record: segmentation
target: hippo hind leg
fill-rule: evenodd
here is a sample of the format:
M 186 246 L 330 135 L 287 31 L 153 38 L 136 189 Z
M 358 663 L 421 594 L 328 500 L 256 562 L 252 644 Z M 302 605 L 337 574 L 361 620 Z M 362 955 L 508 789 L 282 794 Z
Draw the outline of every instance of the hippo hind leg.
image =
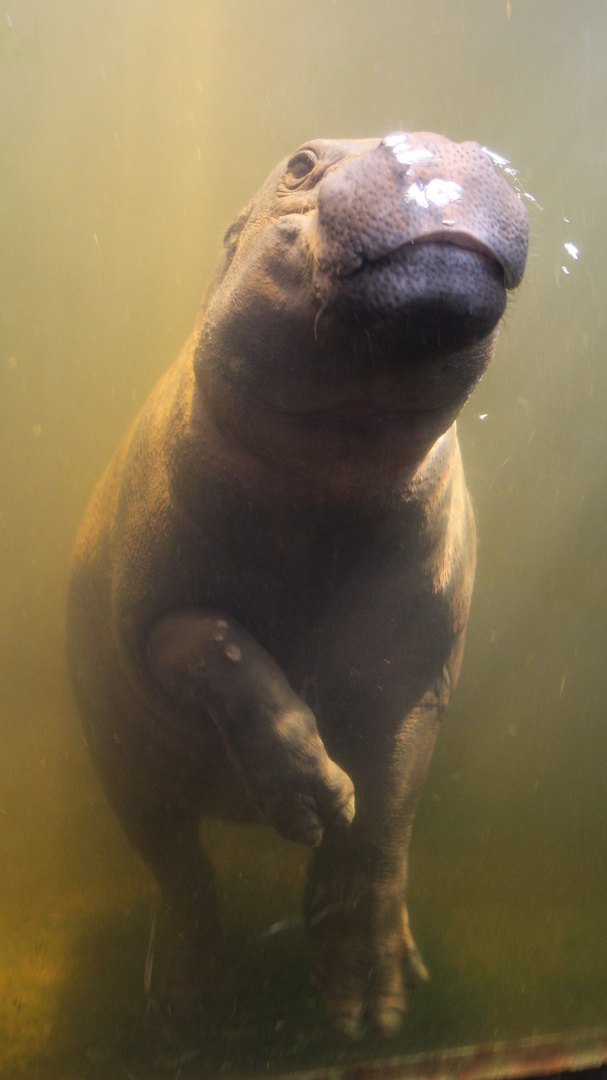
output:
M 154 997 L 169 1005 L 173 1013 L 186 1014 L 197 1010 L 207 997 L 214 1001 L 225 970 L 223 935 L 218 909 L 212 867 L 200 844 L 199 833 L 201 819 L 206 808 L 204 776 L 195 753 L 187 763 L 185 751 L 158 744 L 148 737 L 145 716 L 138 725 L 121 723 L 121 714 L 113 711 L 107 702 L 80 698 L 84 731 L 100 781 L 130 843 L 148 866 L 160 889 L 159 949 L 154 962 L 153 987 Z
M 215 885 L 212 868 L 199 843 L 200 814 L 194 810 L 167 804 L 120 815 L 129 840 L 150 868 L 161 890 L 162 944 L 158 976 L 155 980 L 155 997 L 170 1007 L 172 1014 L 185 1016 L 203 1006 L 216 1004 L 218 991 L 224 983 L 227 973 L 223 932 L 218 912 Z

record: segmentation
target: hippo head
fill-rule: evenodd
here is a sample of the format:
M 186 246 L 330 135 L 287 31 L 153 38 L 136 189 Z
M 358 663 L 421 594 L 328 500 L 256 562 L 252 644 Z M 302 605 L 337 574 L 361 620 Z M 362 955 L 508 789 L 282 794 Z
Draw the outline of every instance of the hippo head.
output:
M 305 144 L 277 168 L 226 233 L 224 255 L 201 312 L 195 361 L 196 376 L 223 422 L 267 452 L 283 454 L 286 443 L 276 435 L 281 422 L 313 440 L 332 432 L 331 451 L 347 455 L 350 445 L 365 454 L 373 441 L 385 457 L 387 438 L 393 455 L 417 463 L 451 424 L 491 359 L 508 292 L 521 282 L 527 254 L 528 224 L 525 209 L 486 151 L 473 142 L 456 144 L 434 133 L 396 133 L 379 140 L 336 141 L 320 140 Z

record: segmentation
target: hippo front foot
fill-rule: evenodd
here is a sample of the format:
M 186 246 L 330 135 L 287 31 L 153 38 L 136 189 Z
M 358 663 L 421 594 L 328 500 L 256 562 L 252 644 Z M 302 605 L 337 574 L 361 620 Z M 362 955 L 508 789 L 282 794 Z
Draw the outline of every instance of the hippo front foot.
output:
M 401 895 L 382 895 L 382 888 L 372 887 L 365 893 L 330 902 L 327 895 L 317 894 L 317 902 L 308 914 L 308 925 L 317 938 L 317 955 L 312 974 L 312 981 L 321 988 L 329 1021 L 337 1034 L 348 1039 L 360 1038 L 368 1025 L 381 1036 L 390 1037 L 399 1030 L 407 1008 L 406 987 L 428 981 L 429 975 L 410 931 L 407 909 Z
M 354 788 L 349 776 L 327 755 L 313 712 L 294 692 L 281 668 L 244 628 L 224 613 L 188 608 L 166 616 L 153 627 L 148 640 L 148 660 L 158 682 L 186 720 L 200 726 L 208 713 L 218 730 L 230 761 L 234 764 L 259 814 L 285 838 L 307 846 L 319 846 L 326 826 L 338 830 L 351 824 L 355 811 Z
M 304 845 L 318 847 L 323 839 L 325 827 L 338 832 L 351 825 L 355 811 L 354 789 L 351 780 L 335 762 L 330 759 L 318 734 L 314 716 L 302 702 L 297 707 L 277 712 L 258 743 L 257 760 L 245 774 L 245 782 L 263 818 L 285 838 Z

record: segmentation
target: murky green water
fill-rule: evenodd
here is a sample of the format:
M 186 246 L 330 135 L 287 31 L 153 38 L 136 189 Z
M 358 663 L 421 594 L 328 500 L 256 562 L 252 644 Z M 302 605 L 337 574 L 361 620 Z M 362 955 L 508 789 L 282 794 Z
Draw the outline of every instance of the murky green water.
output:
M 139 2 L 135 0 L 8 0 L 0 14 L 1 245 L 0 338 L 2 469 L 0 480 L 0 693 L 0 1074 L 45 1078 L 247 1074 L 604 1025 L 607 1017 L 607 664 L 605 277 L 607 230 L 607 8 L 602 0 L 426 0 L 303 0 Z M 307 977 L 310 950 L 297 920 L 306 856 L 268 831 L 206 826 L 237 961 L 230 1012 L 177 1038 L 147 1009 L 143 972 L 156 896 L 150 876 L 128 847 L 93 774 L 67 687 L 62 641 L 66 568 L 74 533 L 93 484 L 153 382 L 173 358 L 190 328 L 225 226 L 280 157 L 311 136 L 358 137 L 402 129 L 432 130 L 485 143 L 513 161 L 543 210 L 532 209 L 532 248 L 526 279 L 505 321 L 495 362 L 460 420 L 460 435 L 480 533 L 479 567 L 462 680 L 441 735 L 416 823 L 410 895 L 412 919 L 433 980 L 412 994 L 405 1027 L 396 1040 L 345 1047 L 330 1037 Z

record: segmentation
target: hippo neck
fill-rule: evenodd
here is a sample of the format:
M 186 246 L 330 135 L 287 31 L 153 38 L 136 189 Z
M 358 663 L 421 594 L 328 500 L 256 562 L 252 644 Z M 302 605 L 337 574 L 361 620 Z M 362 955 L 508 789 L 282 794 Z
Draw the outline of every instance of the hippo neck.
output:
M 287 500 L 291 505 L 300 507 L 303 513 L 324 513 L 328 506 L 340 513 L 351 509 L 374 518 L 410 507 L 412 515 L 417 516 L 416 506 L 424 505 L 424 517 L 437 502 L 460 458 L 455 423 L 429 447 L 405 460 L 396 460 L 386 455 L 382 462 L 377 446 L 375 457 L 365 460 L 362 455 L 339 456 L 337 447 L 334 454 L 323 439 L 319 439 L 312 454 L 306 452 L 308 444 L 298 453 L 294 451 L 265 453 L 253 445 L 248 432 L 234 431 L 232 424 L 223 425 L 195 382 L 190 387 L 189 408 L 178 423 L 182 433 L 172 467 L 172 488 L 182 504 L 192 504 L 191 511 L 194 517 L 200 489 L 219 482 L 238 490 L 241 498 L 260 503 Z M 294 431 L 291 424 L 287 436 Z

